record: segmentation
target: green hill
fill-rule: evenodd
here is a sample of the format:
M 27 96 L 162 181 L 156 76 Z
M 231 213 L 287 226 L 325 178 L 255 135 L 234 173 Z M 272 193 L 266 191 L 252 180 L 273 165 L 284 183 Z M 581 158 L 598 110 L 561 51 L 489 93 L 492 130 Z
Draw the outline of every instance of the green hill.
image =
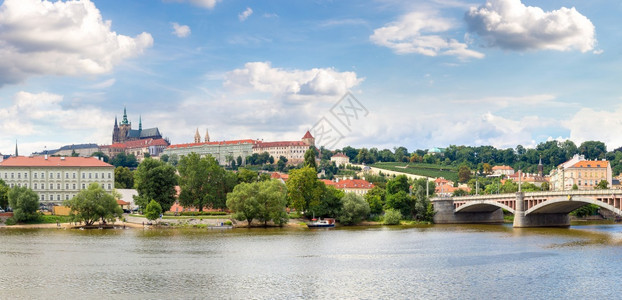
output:
M 411 174 L 430 177 L 443 177 L 448 180 L 457 181 L 458 179 L 458 172 L 457 167 L 440 165 L 436 164 L 416 163 L 390 162 L 379 162 L 371 165 L 372 167 Z

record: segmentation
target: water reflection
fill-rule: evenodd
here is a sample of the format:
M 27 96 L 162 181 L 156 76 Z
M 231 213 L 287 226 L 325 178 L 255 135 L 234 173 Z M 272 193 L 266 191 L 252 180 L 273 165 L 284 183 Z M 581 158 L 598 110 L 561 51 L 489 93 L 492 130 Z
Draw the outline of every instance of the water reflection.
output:
M 3 298 L 7 295 L 14 299 L 51 298 L 208 298 L 212 299 L 269 298 L 287 299 L 300 298 L 374 298 L 406 299 L 419 298 L 529 298 L 612 297 L 622 292 L 615 284 L 604 290 L 598 282 L 617 282 L 622 273 L 616 266 L 622 258 L 621 235 L 622 227 L 618 225 L 579 225 L 564 229 L 515 229 L 507 225 L 437 225 L 433 226 L 337 228 L 333 230 L 269 229 L 212 230 L 202 229 L 54 230 L 0 229 L 0 284 L 3 288 Z

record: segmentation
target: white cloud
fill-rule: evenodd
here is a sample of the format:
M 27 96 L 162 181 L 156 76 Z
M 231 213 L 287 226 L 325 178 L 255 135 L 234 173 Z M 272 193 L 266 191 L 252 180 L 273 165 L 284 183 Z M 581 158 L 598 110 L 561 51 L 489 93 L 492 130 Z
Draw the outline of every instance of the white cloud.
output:
M 64 102 L 64 96 L 45 92 L 39 93 L 31 93 L 22 91 L 15 94 L 12 105 L 0 109 L 0 132 L 4 132 L 4 136 L 7 140 L 0 141 L 0 149 L 14 149 L 14 140 L 20 141 L 20 151 L 22 155 L 43 149 L 23 147 L 22 143 L 37 145 L 43 143 L 49 147 L 57 146 L 64 141 L 68 144 L 75 143 L 85 143 L 89 142 L 106 143 L 110 139 L 111 127 L 102 126 L 102 124 L 113 124 L 100 109 L 86 106 L 78 108 L 71 108 L 69 104 Z M 53 136 L 54 142 L 41 142 L 48 141 Z
M 415 53 L 428 56 L 446 55 L 455 56 L 461 59 L 476 58 L 483 58 L 485 54 L 472 50 L 468 49 L 468 45 L 451 38 L 440 35 L 455 27 L 452 21 L 438 16 L 434 13 L 412 12 L 401 17 L 400 20 L 386 25 L 386 26 L 376 29 L 370 39 L 373 43 L 390 48 L 397 54 L 406 54 Z
M 22 81 L 29 76 L 50 74 L 59 75 L 102 74 L 110 71 L 124 59 L 141 54 L 147 48 L 152 46 L 153 40 L 150 34 L 144 32 L 133 38 L 111 31 L 111 22 L 102 20 L 100 12 L 90 0 L 63 2 L 56 2 L 33 0 L 5 0 L 0 7 L 0 55 L 0 85 Z
M 622 132 L 622 106 L 619 106 L 614 109 L 608 110 L 597 110 L 590 108 L 582 108 L 570 119 L 563 124 L 570 130 L 570 139 L 574 141 L 577 145 L 585 141 L 594 140 L 604 142 L 607 146 L 609 151 L 622 146 L 622 135 L 619 134 Z
M 465 100 L 451 100 L 452 103 L 460 104 L 481 105 L 492 105 L 503 108 L 511 106 L 533 106 L 547 104 L 557 104 L 555 95 L 547 94 L 538 94 L 534 95 L 522 96 L 514 97 L 510 96 L 494 97 L 486 97 L 477 99 Z
M 595 27 L 589 19 L 577 11 L 574 7 L 570 8 L 563 7 L 557 10 L 546 12 L 538 7 L 526 6 L 519 0 L 487 0 L 487 2 L 479 7 L 471 7 L 465 17 L 471 31 L 476 33 L 486 41 L 489 46 L 518 51 L 543 49 L 563 51 L 572 50 L 578 50 L 582 52 L 593 50 L 596 43 L 595 34 Z
M 188 36 L 191 34 L 191 30 L 189 26 L 185 25 L 179 25 L 178 23 L 174 22 L 172 23 L 173 31 L 172 33 L 178 37 L 183 38 Z
M 246 10 L 239 14 L 238 17 L 240 21 L 240 22 L 244 22 L 249 16 L 253 14 L 253 10 L 249 7 L 247 7 Z
M 107 80 L 88 86 L 89 89 L 104 89 L 112 86 L 115 84 L 116 80 L 117 79 L 113 78 Z
M 222 0 L 164 0 L 164 2 L 188 2 L 196 6 L 197 6 L 209 9 L 213 9 L 217 3 L 221 1 Z
M 236 92 L 257 92 L 270 93 L 274 95 L 281 96 L 291 99 L 299 99 L 308 96 L 318 97 L 321 96 L 336 97 L 345 94 L 348 90 L 357 85 L 364 79 L 358 78 L 356 72 L 339 72 L 332 68 L 315 68 L 308 70 L 286 70 L 278 68 L 273 68 L 269 62 L 249 62 L 241 69 L 236 69 L 225 74 L 225 79 L 224 86 Z

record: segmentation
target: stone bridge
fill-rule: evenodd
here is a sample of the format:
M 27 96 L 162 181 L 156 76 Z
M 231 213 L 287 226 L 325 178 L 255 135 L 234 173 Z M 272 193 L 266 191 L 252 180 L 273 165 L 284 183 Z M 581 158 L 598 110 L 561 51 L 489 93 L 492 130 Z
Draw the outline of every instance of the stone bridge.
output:
M 569 213 L 576 209 L 588 204 L 594 204 L 622 216 L 622 190 L 594 190 L 592 191 L 567 191 L 545 192 L 520 192 L 513 194 L 506 194 L 435 198 L 431 199 L 436 213 L 434 217 L 435 223 L 442 224 L 471 223 L 503 223 L 503 218 L 502 208 L 514 214 L 514 227 L 561 227 L 570 225 Z

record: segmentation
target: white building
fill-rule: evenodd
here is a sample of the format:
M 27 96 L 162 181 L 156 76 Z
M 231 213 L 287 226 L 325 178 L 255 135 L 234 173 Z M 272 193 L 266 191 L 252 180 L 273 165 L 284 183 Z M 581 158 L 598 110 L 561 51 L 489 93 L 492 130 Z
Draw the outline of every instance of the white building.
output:
M 114 166 L 108 164 L 93 157 L 50 157 L 46 156 L 30 157 L 16 156 L 0 162 L 0 177 L 10 187 L 26 187 L 31 189 L 39 195 L 41 204 L 58 204 L 75 196 L 80 190 L 85 189 L 92 183 L 98 183 L 105 191 L 110 192 L 114 189 Z
M 513 168 L 509 166 L 503 165 L 499 166 L 495 166 L 492 168 L 493 174 L 494 175 L 499 176 L 503 175 L 508 176 L 513 175 L 515 172 Z
M 211 155 L 218 161 L 220 165 L 226 165 L 229 163 L 229 159 L 237 159 L 237 157 L 242 157 L 242 164 L 246 164 L 246 157 L 253 155 L 253 146 L 260 142 L 256 140 L 247 139 L 245 140 L 237 140 L 213 142 L 205 142 L 169 145 L 162 154 L 172 155 L 176 155 L 180 157 L 192 153 L 196 153 L 202 156 Z
M 274 158 L 275 162 L 279 160 L 282 155 L 288 160 L 288 164 L 296 164 L 304 161 L 304 155 L 307 150 L 314 146 L 315 140 L 308 130 L 300 141 L 288 141 L 266 142 L 260 142 L 253 146 L 253 153 L 261 154 L 266 152 Z
M 349 164 L 350 163 L 349 159 L 350 158 L 342 153 L 337 153 L 330 158 L 331 162 L 334 162 L 337 167 L 341 166 L 345 166 Z

